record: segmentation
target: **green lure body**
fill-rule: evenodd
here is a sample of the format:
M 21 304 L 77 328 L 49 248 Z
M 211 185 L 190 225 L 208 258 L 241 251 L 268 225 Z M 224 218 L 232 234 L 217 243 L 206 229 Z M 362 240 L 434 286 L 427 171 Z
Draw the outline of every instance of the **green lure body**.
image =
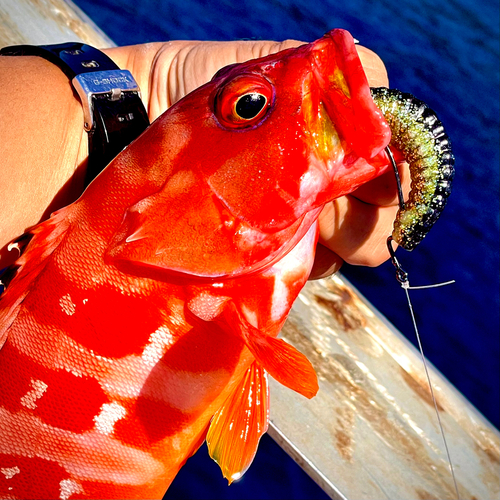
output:
M 429 231 L 439 217 L 445 206 L 449 195 L 454 174 L 454 160 L 449 139 L 441 122 L 436 115 L 427 105 L 410 94 L 387 88 L 372 88 L 371 92 L 375 103 L 379 107 L 388 123 L 392 133 L 390 145 L 402 153 L 409 165 L 412 179 L 412 185 L 408 200 L 403 208 L 399 210 L 394 225 L 392 237 L 399 245 L 407 250 L 413 250 Z

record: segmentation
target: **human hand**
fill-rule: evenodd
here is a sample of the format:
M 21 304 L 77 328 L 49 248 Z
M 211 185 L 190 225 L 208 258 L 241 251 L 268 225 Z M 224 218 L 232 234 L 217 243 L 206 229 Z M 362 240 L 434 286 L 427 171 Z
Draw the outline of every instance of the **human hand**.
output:
M 114 48 L 105 50 L 121 68 L 130 70 L 138 82 L 151 122 L 170 106 L 192 90 L 205 83 L 221 68 L 229 64 L 267 55 L 302 43 L 293 39 L 282 42 L 260 41 L 217 42 L 178 41 Z M 317 278 L 331 274 L 339 268 L 344 260 L 354 264 L 377 265 L 388 258 L 385 242 L 397 210 L 394 181 L 389 173 L 348 195 L 328 204 L 320 217 L 320 238 L 315 265 L 311 278 Z M 81 105 L 77 102 L 70 102 L 67 106 L 74 118 L 62 122 L 55 112 L 46 112 L 45 116 L 53 118 L 53 122 L 44 125 L 53 134 L 64 123 L 64 140 L 73 142 L 72 146 L 67 146 L 52 160 L 48 157 L 41 162 L 39 152 L 52 148 L 56 141 L 45 133 L 42 139 L 48 143 L 44 146 L 25 149 L 17 154 L 7 151 L 4 171 L 9 172 L 9 156 L 12 163 L 11 171 L 26 179 L 26 175 L 19 171 L 19 164 L 36 165 L 38 170 L 29 169 L 37 192 L 25 193 L 22 202 L 10 202 L 10 209 L 16 203 L 20 210 L 11 210 L 23 216 L 19 223 L 11 218 L 9 238 L 0 243 L 5 243 L 31 225 L 80 194 L 81 183 L 71 181 L 79 165 L 85 164 L 87 140 L 81 124 Z M 387 86 L 387 77 L 384 66 L 378 56 L 364 47 L 358 46 L 358 51 L 371 86 Z M 33 63 L 43 68 L 44 78 L 58 79 L 59 87 L 53 83 L 50 87 L 56 92 L 60 86 L 66 87 L 64 99 L 59 94 L 51 105 L 58 101 L 59 114 L 69 113 L 60 101 L 65 99 L 77 100 L 68 91 L 68 82 L 56 67 L 42 60 Z M 30 92 L 23 92 L 22 103 L 29 108 L 25 95 Z M 4 120 L 4 130 L 12 131 L 12 127 Z M 30 70 L 28 82 L 37 81 Z M 57 194 L 56 201 L 47 206 L 46 199 L 51 200 Z M 16 123 L 24 123 L 23 119 L 16 115 Z M 33 112 L 28 109 L 27 116 L 33 116 Z M 36 105 L 40 107 L 40 99 L 38 95 Z M 12 189 L 5 196 L 13 195 Z M 49 168 L 52 175 L 46 175 Z

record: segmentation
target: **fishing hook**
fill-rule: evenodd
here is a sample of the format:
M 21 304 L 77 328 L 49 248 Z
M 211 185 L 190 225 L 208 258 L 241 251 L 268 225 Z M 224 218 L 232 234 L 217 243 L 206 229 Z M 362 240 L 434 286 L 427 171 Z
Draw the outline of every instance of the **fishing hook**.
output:
M 401 183 L 399 172 L 393 155 L 391 150 L 389 146 L 386 146 L 385 150 L 393 168 L 396 180 L 398 193 L 399 203 L 400 210 L 405 210 L 406 206 L 404 200 Z
M 396 256 L 392 244 L 393 239 L 391 235 L 387 239 L 387 245 L 390 255 L 391 261 L 396 269 L 396 278 L 403 288 L 407 288 L 409 286 L 408 273 L 403 269 Z

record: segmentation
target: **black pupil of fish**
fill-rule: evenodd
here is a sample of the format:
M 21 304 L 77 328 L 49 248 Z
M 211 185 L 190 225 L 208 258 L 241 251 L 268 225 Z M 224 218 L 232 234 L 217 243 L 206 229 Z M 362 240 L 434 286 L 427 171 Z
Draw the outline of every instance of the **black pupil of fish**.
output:
M 243 96 L 237 101 L 235 110 L 237 114 L 240 118 L 248 120 L 256 117 L 266 104 L 267 100 L 262 94 L 255 93 L 251 93 Z

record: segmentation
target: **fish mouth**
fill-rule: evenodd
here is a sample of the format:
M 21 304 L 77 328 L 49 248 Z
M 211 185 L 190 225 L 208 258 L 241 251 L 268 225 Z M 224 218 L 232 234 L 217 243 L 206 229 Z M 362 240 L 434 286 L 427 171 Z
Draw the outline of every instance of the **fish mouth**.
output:
M 370 89 L 352 37 L 346 30 L 333 30 L 317 41 L 312 43 L 310 59 L 315 79 L 319 86 L 321 94 L 318 114 L 320 118 L 319 130 L 323 136 L 330 136 L 329 145 L 341 142 L 345 153 L 366 160 L 356 162 L 356 168 L 350 168 L 348 159 L 344 159 L 335 176 L 342 178 L 341 184 L 351 186 L 350 192 L 363 183 L 385 172 L 390 164 L 390 157 L 384 150 L 390 146 L 399 152 L 398 157 L 406 160 L 410 167 L 411 189 L 406 203 L 401 202 L 394 224 L 392 239 L 408 251 L 415 248 L 437 221 L 446 204 L 454 174 L 454 159 L 449 140 L 442 124 L 435 114 L 427 105 L 410 94 L 391 89 Z M 322 159 L 327 159 L 327 147 L 317 148 Z
M 382 113 L 373 101 L 367 79 L 356 49 L 353 37 L 347 31 L 336 29 L 328 33 L 322 38 L 311 44 L 311 53 L 310 57 L 313 74 L 321 92 L 321 100 L 324 107 L 340 136 L 349 148 L 356 156 L 369 160 L 381 152 L 389 143 L 391 136 L 391 132 Z
M 371 96 L 369 85 L 352 37 L 347 31 L 335 29 L 323 37 L 307 46 L 310 72 L 304 80 L 302 105 L 305 127 L 308 131 L 307 139 L 311 147 L 309 158 L 309 176 L 320 180 L 313 184 L 305 175 L 301 180 L 301 196 L 314 199 L 310 207 L 318 206 L 354 191 L 363 184 L 384 173 L 389 167 L 384 151 L 391 138 L 391 131 L 381 111 L 375 104 Z

